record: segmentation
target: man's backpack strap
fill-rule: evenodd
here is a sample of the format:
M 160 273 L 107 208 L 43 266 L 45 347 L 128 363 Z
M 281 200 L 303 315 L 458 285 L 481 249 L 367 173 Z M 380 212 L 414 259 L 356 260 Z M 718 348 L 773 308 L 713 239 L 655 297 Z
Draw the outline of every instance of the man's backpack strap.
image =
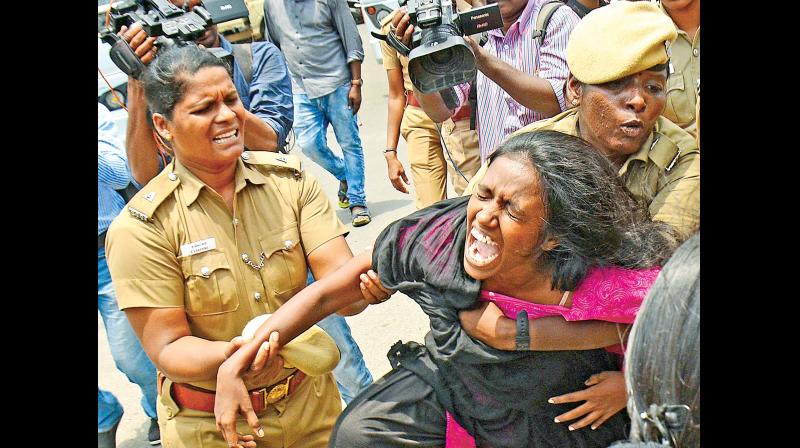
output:
M 250 43 L 245 43 L 241 44 L 232 44 L 233 54 L 235 63 L 238 65 L 248 85 L 251 84 L 252 72 L 252 47 Z
M 532 34 L 532 38 L 538 41 L 539 45 L 541 46 L 545 37 L 547 27 L 551 17 L 559 7 L 564 6 L 564 2 L 560 0 L 550 0 L 543 4 L 540 9 L 536 18 L 535 26 Z
M 593 10 L 587 7 L 582 4 L 577 0 L 567 0 L 566 3 L 578 16 L 579 18 L 583 18 L 587 14 Z

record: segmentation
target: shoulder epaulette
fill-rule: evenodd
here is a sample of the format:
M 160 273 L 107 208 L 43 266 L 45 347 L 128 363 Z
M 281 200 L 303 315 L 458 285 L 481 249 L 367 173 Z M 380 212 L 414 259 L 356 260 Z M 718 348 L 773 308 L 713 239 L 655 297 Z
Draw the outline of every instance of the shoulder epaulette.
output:
M 699 151 L 694 138 L 684 130 L 667 119 L 659 117 L 657 129 L 655 132 L 655 140 L 652 145 L 649 157 L 668 172 L 670 171 L 680 157 L 689 154 Z
M 294 172 L 295 176 L 300 176 L 302 172 L 302 165 L 301 160 L 298 156 L 268 151 L 244 151 L 241 156 L 244 163 L 254 165 L 259 165 L 277 168 L 287 169 Z
M 170 196 L 180 183 L 180 179 L 172 172 L 173 165 L 171 163 L 167 168 L 145 185 L 130 201 L 127 205 L 127 209 L 131 216 L 145 222 L 151 222 L 151 219 L 156 210 L 165 199 Z

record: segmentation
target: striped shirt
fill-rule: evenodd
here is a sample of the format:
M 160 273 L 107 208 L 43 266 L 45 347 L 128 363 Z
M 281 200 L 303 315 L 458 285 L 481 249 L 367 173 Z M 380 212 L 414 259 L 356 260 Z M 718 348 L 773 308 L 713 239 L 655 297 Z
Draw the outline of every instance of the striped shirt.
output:
M 577 14 L 567 6 L 559 7 L 549 21 L 544 39 L 540 47 L 538 39 L 534 40 L 532 36 L 536 23 L 536 18 L 541 7 L 547 0 L 530 0 L 517 21 L 511 25 L 505 35 L 500 28 L 488 32 L 488 40 L 484 47 L 488 52 L 504 62 L 525 73 L 547 80 L 551 84 L 562 111 L 566 109 L 563 87 L 569 72 L 566 60 L 566 47 L 570 34 L 579 21 Z M 498 85 L 479 71 L 477 75 L 477 128 L 482 162 L 486 160 L 509 135 L 524 126 L 549 116 L 522 106 Z M 470 85 L 466 82 L 455 89 L 462 105 L 466 104 Z
M 125 205 L 124 198 L 114 190 L 124 188 L 128 185 L 130 177 L 128 171 L 126 154 L 117 127 L 112 120 L 109 112 L 102 104 L 98 103 L 98 235 L 106 231 L 112 220 L 118 215 Z

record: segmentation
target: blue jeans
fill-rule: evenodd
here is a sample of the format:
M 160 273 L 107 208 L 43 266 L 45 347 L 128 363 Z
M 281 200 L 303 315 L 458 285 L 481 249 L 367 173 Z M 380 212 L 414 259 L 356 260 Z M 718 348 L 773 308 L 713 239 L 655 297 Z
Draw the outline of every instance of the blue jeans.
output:
M 141 403 L 146 415 L 151 418 L 156 418 L 156 399 L 157 395 L 156 382 L 156 372 L 155 368 L 145 353 L 125 314 L 118 307 L 105 256 L 105 251 L 101 247 L 98 251 L 98 308 L 104 323 L 112 356 L 118 369 L 126 375 L 129 380 L 139 386 L 143 395 Z M 112 428 L 121 418 L 123 409 L 119 402 L 112 393 L 102 390 L 98 388 L 98 432 L 103 432 Z
M 333 372 L 341 395 L 346 404 L 350 403 L 354 397 L 373 382 L 373 378 L 365 364 L 362 352 L 351 334 L 350 328 L 344 317 L 334 313 L 316 324 L 332 337 L 340 351 L 340 360 Z M 309 269 L 307 279 L 307 284 L 313 283 L 314 278 Z
M 293 94 L 295 140 L 305 155 L 341 181 L 346 180 L 348 185 L 347 196 L 351 206 L 366 206 L 364 186 L 365 182 L 363 149 L 358 129 L 357 118 L 348 107 L 348 95 L 350 87 L 349 82 L 331 93 L 322 97 L 311 99 L 305 94 Z M 328 123 L 332 125 L 336 139 L 343 152 L 343 158 L 334 153 L 327 144 L 327 131 Z

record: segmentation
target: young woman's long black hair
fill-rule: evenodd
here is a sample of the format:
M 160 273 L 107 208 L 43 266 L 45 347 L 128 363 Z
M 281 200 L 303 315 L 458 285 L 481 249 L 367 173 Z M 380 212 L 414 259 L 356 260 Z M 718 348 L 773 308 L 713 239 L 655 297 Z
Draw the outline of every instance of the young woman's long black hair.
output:
M 500 145 L 490 158 L 490 163 L 501 157 L 509 157 L 528 162 L 534 169 L 541 184 L 545 214 L 542 241 L 555 237 L 559 244 L 552 250 L 545 252 L 540 260 L 544 268 L 551 270 L 553 287 L 562 290 L 573 290 L 585 276 L 590 266 L 616 266 L 630 268 L 644 268 L 662 264 L 673 251 L 677 243 L 676 233 L 668 224 L 651 221 L 647 208 L 636 201 L 618 178 L 615 168 L 600 152 L 582 139 L 555 131 L 536 131 L 513 136 Z

